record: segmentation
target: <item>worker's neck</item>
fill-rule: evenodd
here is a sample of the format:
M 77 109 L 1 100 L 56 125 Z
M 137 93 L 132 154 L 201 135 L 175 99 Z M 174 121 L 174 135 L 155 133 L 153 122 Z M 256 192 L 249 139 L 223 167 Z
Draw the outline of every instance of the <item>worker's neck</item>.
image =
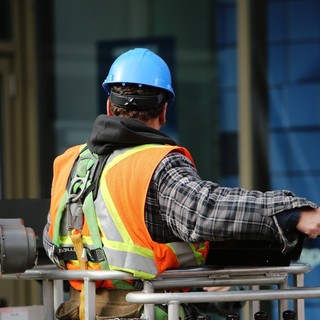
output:
M 144 121 L 143 122 L 143 123 L 152 128 L 158 130 L 160 130 L 161 126 L 158 120 L 159 119 L 150 119 L 152 120 Z

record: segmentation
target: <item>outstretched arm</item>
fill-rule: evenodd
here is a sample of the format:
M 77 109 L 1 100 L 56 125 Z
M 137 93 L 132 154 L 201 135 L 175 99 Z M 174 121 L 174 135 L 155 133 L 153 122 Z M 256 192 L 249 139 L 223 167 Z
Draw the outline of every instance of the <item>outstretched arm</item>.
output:
M 307 208 L 301 210 L 300 218 L 296 226 L 296 229 L 308 236 L 308 237 L 313 239 L 317 238 L 320 234 L 320 208 Z
M 183 241 L 192 242 L 200 242 L 205 240 L 216 241 L 234 239 L 245 240 L 256 239 L 272 241 L 281 243 L 286 247 L 291 247 L 290 243 L 295 244 L 294 239 L 286 239 L 286 232 L 278 221 L 277 215 L 294 210 L 303 210 L 296 229 L 313 238 L 317 232 L 314 225 L 315 221 L 320 225 L 320 215 L 312 216 L 311 212 L 318 212 L 317 205 L 304 198 L 295 196 L 292 192 L 285 190 L 279 190 L 264 192 L 234 188 L 222 187 L 215 183 L 201 179 L 190 161 L 180 154 L 172 153 L 165 158 L 159 165 L 153 177 L 153 182 L 157 187 L 161 215 L 174 234 Z M 303 212 L 308 209 L 312 210 L 308 213 Z

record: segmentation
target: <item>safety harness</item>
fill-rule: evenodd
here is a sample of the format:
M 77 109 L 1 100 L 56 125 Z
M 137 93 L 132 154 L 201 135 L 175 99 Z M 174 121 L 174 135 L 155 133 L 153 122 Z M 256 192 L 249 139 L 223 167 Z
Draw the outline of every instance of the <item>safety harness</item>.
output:
M 99 180 L 103 169 L 110 155 L 99 155 L 90 152 L 85 144 L 74 164 L 68 179 L 67 188 L 60 203 L 57 215 L 57 220 L 55 225 L 53 243 L 55 247 L 54 257 L 59 260 L 59 264 L 65 268 L 65 260 L 78 260 L 79 264 L 81 270 L 87 270 L 88 266 L 88 260 L 99 263 L 102 270 L 110 270 L 108 262 L 103 250 L 103 245 L 101 239 L 94 202 L 97 194 Z M 64 214 L 66 214 L 67 224 L 67 230 L 72 242 L 72 246 L 66 247 L 60 245 L 60 223 Z M 89 230 L 92 241 L 93 248 L 85 248 L 83 242 L 82 235 L 82 231 L 84 223 L 84 217 L 85 217 Z M 112 280 L 113 286 L 118 289 L 132 290 L 136 288 L 133 285 L 123 280 Z M 79 313 L 80 319 L 84 319 L 84 287 L 82 283 L 81 287 Z
M 102 270 L 110 270 L 108 262 L 104 252 L 94 203 L 97 194 L 99 181 L 102 171 L 110 155 L 98 155 L 90 151 L 85 144 L 74 164 L 69 177 L 67 187 L 59 206 L 54 232 L 53 243 L 55 246 L 55 257 L 59 260 L 59 264 L 65 268 L 65 260 L 78 260 L 80 265 L 81 269 L 87 269 L 87 261 L 99 263 Z M 67 224 L 67 231 L 73 243 L 68 247 L 60 245 L 60 222 L 64 214 L 66 214 Z M 89 230 L 92 241 L 93 242 L 91 248 L 83 246 L 82 231 L 84 223 L 84 217 L 85 217 Z M 126 281 L 120 280 L 113 280 L 112 283 L 116 289 L 133 289 L 134 287 Z

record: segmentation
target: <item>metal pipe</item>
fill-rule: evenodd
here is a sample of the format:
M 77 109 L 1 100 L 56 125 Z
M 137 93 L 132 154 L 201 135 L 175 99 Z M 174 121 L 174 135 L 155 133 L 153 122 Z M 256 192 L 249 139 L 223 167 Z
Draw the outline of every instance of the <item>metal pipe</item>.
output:
M 241 277 L 247 275 L 254 276 L 252 275 L 278 276 L 283 276 L 289 274 L 302 274 L 310 272 L 311 268 L 309 264 L 293 264 L 289 266 L 271 267 L 233 267 L 219 269 L 214 267 L 210 268 L 206 267 L 200 268 L 168 270 L 158 276 L 154 281 L 170 278 L 171 279 L 197 277 L 220 277 L 225 276 L 230 277 L 234 276 Z M 11 274 L 5 274 L 1 275 L 1 279 L 9 279 L 38 280 L 42 279 L 51 280 L 59 279 L 72 280 L 78 280 L 87 277 L 91 280 L 112 279 L 122 280 L 127 279 L 139 279 L 125 272 L 106 270 L 64 270 L 58 269 L 54 266 L 50 265 L 51 266 L 39 267 L 27 270 L 23 273 Z
M 250 285 L 264 285 L 281 284 L 286 281 L 287 275 L 283 276 L 279 276 L 265 277 L 260 276 L 246 277 L 236 279 L 220 278 L 222 279 L 200 278 L 188 278 L 184 279 L 179 277 L 179 282 L 175 279 L 153 280 L 151 283 L 155 289 L 183 288 L 193 287 L 216 286 L 225 286 Z
M 180 303 L 198 303 L 219 302 L 242 301 L 253 301 L 258 300 L 262 301 L 271 300 L 311 298 L 320 298 L 320 287 L 313 287 L 309 288 L 292 288 L 280 290 L 276 290 L 272 289 L 268 290 L 250 290 L 222 292 L 195 292 L 177 293 L 173 292 L 167 293 L 158 293 L 148 294 L 141 292 L 132 292 L 128 293 L 126 298 L 128 302 L 136 303 L 165 304 L 175 301 L 180 301 Z

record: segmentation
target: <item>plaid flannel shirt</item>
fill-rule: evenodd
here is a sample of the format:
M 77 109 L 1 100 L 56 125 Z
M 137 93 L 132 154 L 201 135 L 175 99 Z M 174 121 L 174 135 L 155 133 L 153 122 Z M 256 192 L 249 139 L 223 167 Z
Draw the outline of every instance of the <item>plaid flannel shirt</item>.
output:
M 181 240 L 189 242 L 201 242 L 206 240 L 215 241 L 231 239 L 240 239 L 247 240 L 252 239 L 274 241 L 282 243 L 284 253 L 296 244 L 294 239 L 288 240 L 278 222 L 276 215 L 285 211 L 307 206 L 316 208 L 316 205 L 303 198 L 297 197 L 289 191 L 283 190 L 263 192 L 254 190 L 250 191 L 239 188 L 222 187 L 212 181 L 205 181 L 200 178 L 192 164 L 186 157 L 179 153 L 173 152 L 163 159 L 156 169 L 149 187 L 146 201 L 145 214 L 147 227 L 154 241 L 161 242 L 167 242 Z

